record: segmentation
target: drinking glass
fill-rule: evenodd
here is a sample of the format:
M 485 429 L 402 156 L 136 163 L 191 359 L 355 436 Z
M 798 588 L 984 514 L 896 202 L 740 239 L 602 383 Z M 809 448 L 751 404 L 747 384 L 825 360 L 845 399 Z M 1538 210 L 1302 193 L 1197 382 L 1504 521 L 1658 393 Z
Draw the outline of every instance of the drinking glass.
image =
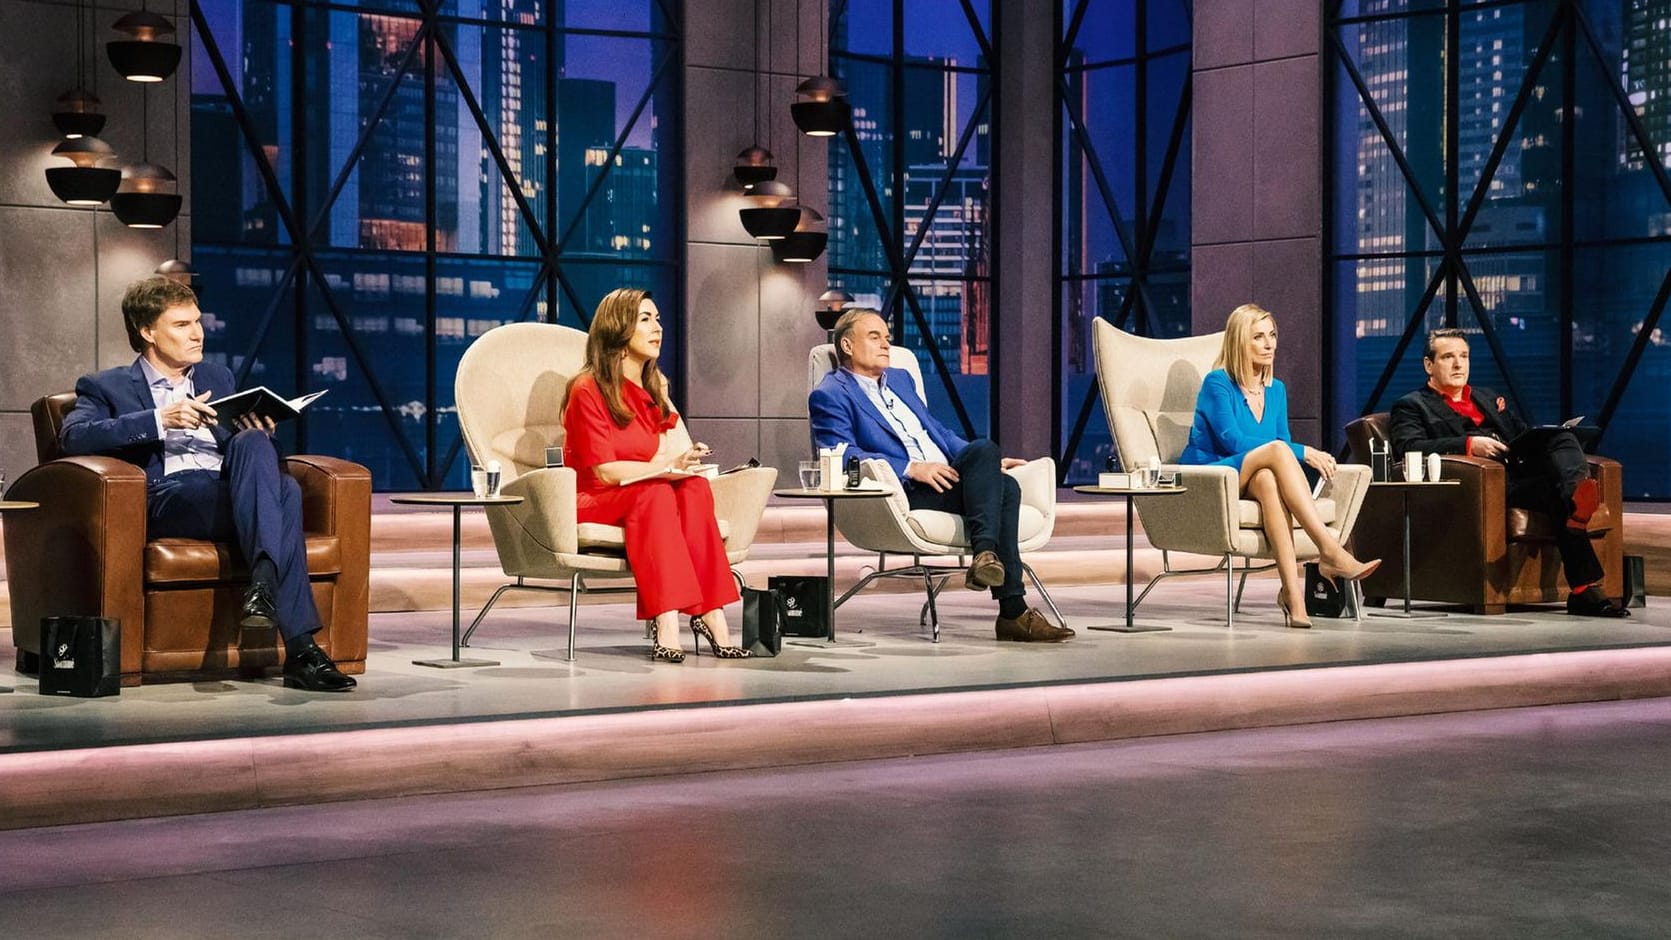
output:
M 490 494 L 488 470 L 473 466 L 470 473 L 472 490 L 475 498 L 485 498 Z
M 816 460 L 804 460 L 799 462 L 799 477 L 803 489 L 810 490 L 817 490 L 821 488 L 821 463 Z

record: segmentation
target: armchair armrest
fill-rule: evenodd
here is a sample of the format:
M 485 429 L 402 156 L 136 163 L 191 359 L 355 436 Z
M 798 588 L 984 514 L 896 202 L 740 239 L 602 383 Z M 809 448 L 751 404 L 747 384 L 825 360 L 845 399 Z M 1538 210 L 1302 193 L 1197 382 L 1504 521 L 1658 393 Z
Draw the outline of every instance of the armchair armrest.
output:
M 1506 467 L 1500 462 L 1492 459 L 1460 455 L 1442 455 L 1443 478 L 1460 480 L 1459 493 L 1447 493 L 1443 503 L 1443 514 L 1454 527 L 1451 532 L 1464 538 L 1471 532 L 1479 533 L 1478 557 L 1490 560 L 1500 557 L 1507 549 L 1507 486 Z
M 1335 500 L 1337 510 L 1335 524 L 1341 542 L 1348 541 L 1355 526 L 1373 477 L 1371 467 L 1361 464 L 1339 464 L 1334 478 L 1325 485 L 1322 493 Z
M 711 481 L 716 518 L 729 522 L 729 532 L 726 542 L 728 553 L 746 551 L 751 547 L 777 477 L 777 469 L 768 467 L 756 467 L 719 476 Z
M 9 515 L 4 528 L 15 647 L 37 653 L 36 626 L 42 617 L 57 615 L 94 615 L 121 619 L 123 673 L 139 673 L 144 634 L 143 559 L 146 536 L 146 479 L 143 470 L 121 459 L 96 456 L 59 458 L 26 471 L 7 491 L 11 498 L 39 502 L 39 509 Z
M 284 459 L 284 470 L 300 484 L 303 500 L 303 531 L 324 534 L 349 535 L 359 528 L 364 527 L 366 551 L 369 559 L 369 525 L 372 484 L 370 472 L 366 467 L 340 458 L 317 455 L 296 455 Z
M 1049 457 L 1039 457 L 1005 472 L 1015 478 L 1020 486 L 1022 504 L 1036 508 L 1048 518 L 1053 518 L 1057 499 L 1055 460 Z
M 545 553 L 578 554 L 577 472 L 571 467 L 536 468 L 505 484 L 503 491 L 506 495 L 523 496 L 524 502 L 520 505 L 487 507 L 487 515 L 506 574 L 515 575 L 524 568 L 518 563 L 531 547 Z M 549 565 L 549 556 L 543 561 Z
M 1176 472 L 1179 484 L 1188 488 L 1187 494 L 1159 497 L 1135 497 L 1134 503 L 1149 542 L 1158 548 L 1204 554 L 1221 555 L 1234 550 L 1239 517 L 1239 478 L 1236 469 L 1225 466 L 1169 465 L 1163 469 Z

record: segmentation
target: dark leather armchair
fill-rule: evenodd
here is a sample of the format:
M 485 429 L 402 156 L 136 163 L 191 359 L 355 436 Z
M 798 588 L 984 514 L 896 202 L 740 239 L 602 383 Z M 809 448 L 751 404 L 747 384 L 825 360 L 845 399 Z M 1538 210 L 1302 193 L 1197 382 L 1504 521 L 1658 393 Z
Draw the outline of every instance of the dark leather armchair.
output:
M 7 515 L 4 533 L 17 668 L 26 674 L 38 671 L 38 626 L 43 615 L 90 615 L 120 619 L 122 684 L 254 673 L 282 662 L 282 646 L 273 630 L 244 632 L 238 624 L 248 571 L 235 545 L 190 539 L 146 540 L 146 479 L 143 470 L 116 457 L 63 457 L 58 442 L 59 428 L 77 396 L 65 393 L 39 399 L 32 408 L 39 465 L 23 474 L 7 492 L 11 498 L 40 502 L 40 509 Z M 363 673 L 367 646 L 371 478 L 366 467 L 322 455 L 287 457 L 286 470 L 301 485 L 307 558 L 314 596 L 325 626 L 315 638 L 345 673 Z
M 1541 512 L 1507 506 L 1506 468 L 1495 460 L 1456 455 L 1442 456 L 1443 478 L 1460 480 L 1460 486 L 1414 492 L 1411 496 L 1411 591 L 1414 598 L 1466 606 L 1476 613 L 1501 614 L 1507 605 L 1549 603 L 1562 600 L 1567 592 L 1552 527 L 1565 523 Z M 1362 584 L 1367 598 L 1401 598 L 1403 593 L 1402 533 L 1402 495 L 1393 489 L 1371 486 L 1353 536 L 1357 556 L 1384 558 L 1381 568 Z M 1605 571 L 1604 592 L 1616 600 L 1623 594 L 1622 468 L 1618 461 L 1590 455 L 1590 472 L 1601 488 L 1602 502 L 1587 527 Z M 1389 415 L 1383 412 L 1361 417 L 1345 428 L 1353 462 L 1369 462 L 1370 440 L 1389 440 Z

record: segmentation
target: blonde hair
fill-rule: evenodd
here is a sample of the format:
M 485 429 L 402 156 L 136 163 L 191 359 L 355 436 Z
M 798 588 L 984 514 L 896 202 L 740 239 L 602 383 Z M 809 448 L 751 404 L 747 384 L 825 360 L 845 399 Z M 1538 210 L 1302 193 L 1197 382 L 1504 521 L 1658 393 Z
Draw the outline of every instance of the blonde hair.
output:
M 1260 369 L 1253 366 L 1249 352 L 1250 341 L 1256 325 L 1263 320 L 1270 319 L 1275 330 L 1274 316 L 1267 310 L 1257 304 L 1250 303 L 1239 306 L 1232 311 L 1227 319 L 1220 353 L 1214 363 L 1214 368 L 1223 368 L 1236 383 L 1244 386 L 1252 384 L 1269 385 L 1273 377 L 1271 368 Z

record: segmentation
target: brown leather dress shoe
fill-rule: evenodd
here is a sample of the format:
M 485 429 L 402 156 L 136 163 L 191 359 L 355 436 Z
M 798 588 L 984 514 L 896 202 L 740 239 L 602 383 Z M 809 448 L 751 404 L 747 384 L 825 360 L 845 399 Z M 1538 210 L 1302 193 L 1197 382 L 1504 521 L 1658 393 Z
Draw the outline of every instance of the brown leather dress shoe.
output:
M 1070 628 L 1054 626 L 1037 609 L 1028 609 L 1021 617 L 1013 619 L 998 616 L 995 626 L 996 638 L 1001 641 L 1030 642 L 1060 642 L 1075 635 L 1075 631 Z
M 1005 567 L 994 551 L 985 550 L 977 553 L 966 572 L 965 586 L 971 590 L 988 589 L 1002 585 L 1006 574 Z

